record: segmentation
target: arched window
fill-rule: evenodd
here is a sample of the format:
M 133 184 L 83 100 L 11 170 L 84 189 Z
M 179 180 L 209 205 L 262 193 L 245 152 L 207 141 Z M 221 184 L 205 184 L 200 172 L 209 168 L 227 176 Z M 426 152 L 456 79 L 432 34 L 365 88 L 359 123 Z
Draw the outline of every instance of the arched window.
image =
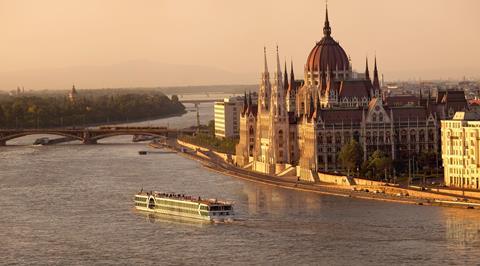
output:
M 375 112 L 372 116 L 372 121 L 375 122 L 376 122 L 376 117 L 377 119 L 376 114 Z
M 382 122 L 383 122 L 383 115 L 381 112 L 379 115 L 379 121 Z

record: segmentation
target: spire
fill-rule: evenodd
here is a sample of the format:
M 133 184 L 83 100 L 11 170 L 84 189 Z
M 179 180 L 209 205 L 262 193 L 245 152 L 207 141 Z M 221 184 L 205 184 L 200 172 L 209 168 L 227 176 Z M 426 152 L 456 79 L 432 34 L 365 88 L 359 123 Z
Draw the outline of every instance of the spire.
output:
M 243 106 L 242 111 L 242 115 L 245 114 L 248 109 L 247 97 L 246 90 L 244 93 Z
M 276 47 L 276 54 L 277 66 L 276 71 L 278 76 L 282 75 L 281 74 L 281 68 L 279 56 L 278 45 Z
M 373 86 L 374 90 L 378 90 L 378 91 L 380 90 L 380 86 L 378 74 L 377 63 L 376 57 L 375 55 L 374 71 L 374 75 Z
M 370 80 L 370 78 L 368 64 L 368 57 L 366 57 L 366 65 L 365 72 L 365 76 L 367 80 Z
M 293 64 L 293 60 L 291 60 L 291 68 L 290 79 L 291 83 L 295 80 L 294 75 Z
M 266 48 L 264 45 L 264 73 L 268 73 L 268 68 L 267 59 L 266 52 Z
M 287 66 L 286 61 L 285 59 L 284 72 L 284 89 L 286 93 L 289 84 L 288 79 Z
M 251 106 L 253 105 L 251 93 L 249 90 L 248 99 L 248 103 L 249 107 L 253 107 Z
M 331 34 L 331 30 L 328 17 L 328 3 L 326 3 L 326 13 L 324 26 L 323 30 L 324 36 L 330 36 Z

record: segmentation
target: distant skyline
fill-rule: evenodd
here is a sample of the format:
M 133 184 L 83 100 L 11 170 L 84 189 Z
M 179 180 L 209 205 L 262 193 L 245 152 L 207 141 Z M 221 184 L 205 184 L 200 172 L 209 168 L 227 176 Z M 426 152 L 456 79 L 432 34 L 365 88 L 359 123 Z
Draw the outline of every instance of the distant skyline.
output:
M 22 85 L 27 89 L 69 89 L 74 82 L 80 88 L 195 85 L 243 83 L 248 84 L 258 83 L 263 62 L 263 46 L 267 47 L 270 66 L 274 65 L 274 47 L 278 43 L 282 60 L 294 61 L 296 78 L 303 78 L 303 67 L 308 54 L 317 41 L 321 39 L 325 10 L 325 1 L 303 0 L 294 2 L 269 0 L 263 1 L 179 0 L 41 0 L 0 0 L 0 90 L 10 90 Z M 393 1 L 369 0 L 330 0 L 328 4 L 333 36 L 351 57 L 354 69 L 363 72 L 366 55 L 373 64 L 373 56 L 377 55 L 380 72 L 384 74 L 386 80 L 431 79 L 460 79 L 464 76 L 480 78 L 480 1 L 474 0 L 415 0 Z

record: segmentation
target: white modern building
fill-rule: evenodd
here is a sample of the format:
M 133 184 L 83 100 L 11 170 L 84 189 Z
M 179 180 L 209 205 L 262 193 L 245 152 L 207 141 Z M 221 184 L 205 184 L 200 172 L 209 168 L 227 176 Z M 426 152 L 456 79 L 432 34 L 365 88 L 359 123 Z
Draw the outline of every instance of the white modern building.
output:
M 242 109 L 243 105 L 243 97 L 231 97 L 229 98 L 225 98 L 224 101 L 219 102 L 215 102 L 214 107 L 215 136 L 221 138 L 235 138 L 239 136 L 239 127 L 240 113 Z
M 456 112 L 452 120 L 441 120 L 442 151 L 442 156 L 444 168 L 444 181 L 447 186 L 468 189 L 480 189 L 480 114 L 475 112 Z

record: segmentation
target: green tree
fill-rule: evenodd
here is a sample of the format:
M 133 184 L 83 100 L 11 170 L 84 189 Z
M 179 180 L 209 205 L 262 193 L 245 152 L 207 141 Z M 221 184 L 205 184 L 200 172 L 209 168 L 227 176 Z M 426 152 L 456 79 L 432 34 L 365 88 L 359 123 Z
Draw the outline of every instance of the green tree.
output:
M 352 139 L 349 143 L 346 144 L 342 147 L 340 152 L 338 158 L 342 167 L 346 169 L 347 171 L 347 176 L 349 176 L 351 170 L 354 170 L 361 165 L 363 158 L 363 151 L 361 145 L 356 141 Z
M 3 108 L 0 104 L 0 128 L 6 127 L 6 116 Z
M 436 161 L 437 155 L 433 152 L 425 152 L 423 151 L 419 154 L 418 159 L 418 165 L 420 165 L 424 171 L 424 172 L 428 171 L 432 171 L 436 166 Z
M 208 128 L 208 132 L 212 135 L 216 134 L 215 133 L 215 122 L 214 120 L 210 120 L 208 123 L 207 128 Z
M 389 171 L 392 166 L 392 162 L 391 158 L 387 157 L 382 151 L 378 150 L 376 150 L 370 157 L 368 165 L 368 168 L 372 170 L 372 173 L 374 177 L 380 177 L 386 173 L 388 171 Z

